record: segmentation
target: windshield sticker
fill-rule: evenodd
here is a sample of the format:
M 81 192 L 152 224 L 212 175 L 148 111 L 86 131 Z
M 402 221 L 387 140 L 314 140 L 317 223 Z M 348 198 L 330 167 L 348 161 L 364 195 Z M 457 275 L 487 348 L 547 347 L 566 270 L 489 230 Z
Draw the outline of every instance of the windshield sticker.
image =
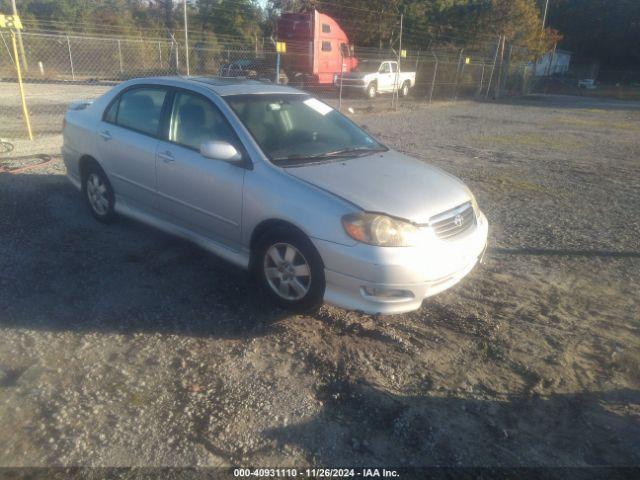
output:
M 326 115 L 333 110 L 333 108 L 322 102 L 314 98 L 311 98 L 304 101 L 303 103 L 314 110 L 322 115 Z

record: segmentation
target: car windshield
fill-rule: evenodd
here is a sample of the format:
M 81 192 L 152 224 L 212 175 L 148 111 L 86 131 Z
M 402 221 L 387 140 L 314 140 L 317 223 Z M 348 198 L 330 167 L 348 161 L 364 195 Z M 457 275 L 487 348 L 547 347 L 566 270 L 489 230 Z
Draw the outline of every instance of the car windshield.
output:
M 356 71 L 358 71 L 364 73 L 371 73 L 378 72 L 380 65 L 381 65 L 379 61 L 363 60 L 358 65 L 356 69 Z
M 308 95 L 298 94 L 255 94 L 224 97 L 225 99 L 273 163 L 283 165 L 301 164 L 333 158 L 346 158 L 360 156 L 387 150 L 387 148 L 375 140 L 351 121 L 328 105 Z

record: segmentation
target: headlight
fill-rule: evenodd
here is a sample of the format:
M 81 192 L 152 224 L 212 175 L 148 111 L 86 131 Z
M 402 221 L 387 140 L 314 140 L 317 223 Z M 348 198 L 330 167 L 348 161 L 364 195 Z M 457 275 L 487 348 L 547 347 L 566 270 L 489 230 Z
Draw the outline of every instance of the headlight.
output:
M 350 237 L 360 242 L 378 246 L 395 247 L 405 247 L 417 245 L 422 235 L 419 228 L 409 223 L 383 215 L 368 213 L 360 213 L 356 214 L 350 214 L 343 217 L 342 222 L 346 232 Z

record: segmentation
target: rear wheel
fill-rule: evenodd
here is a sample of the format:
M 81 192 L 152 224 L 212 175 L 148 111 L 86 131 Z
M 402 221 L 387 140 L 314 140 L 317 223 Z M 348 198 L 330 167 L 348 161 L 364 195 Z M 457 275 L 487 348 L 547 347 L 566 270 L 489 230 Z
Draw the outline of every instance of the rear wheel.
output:
M 114 206 L 115 204 L 115 196 L 110 183 L 103 170 L 96 163 L 91 163 L 86 169 L 83 176 L 82 189 L 87 205 L 92 215 L 99 221 L 104 223 L 108 223 L 112 222 L 115 216 Z
M 325 287 L 324 268 L 319 254 L 308 238 L 302 234 L 292 229 L 278 228 L 267 233 L 260 240 L 254 253 L 253 270 L 262 288 L 271 300 L 283 307 L 297 311 L 310 311 L 317 310 L 322 304 Z
M 402 97 L 406 97 L 409 95 L 410 87 L 409 82 L 406 82 L 402 85 L 401 92 Z

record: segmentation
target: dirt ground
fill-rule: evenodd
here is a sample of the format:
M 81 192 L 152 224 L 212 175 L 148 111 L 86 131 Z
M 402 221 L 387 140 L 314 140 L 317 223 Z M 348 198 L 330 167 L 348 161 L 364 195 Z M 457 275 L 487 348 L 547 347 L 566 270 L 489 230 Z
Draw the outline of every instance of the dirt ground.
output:
M 327 306 L 314 316 L 295 316 L 266 305 L 244 273 L 182 241 L 123 218 L 110 227 L 95 222 L 66 178 L 60 160 L 20 173 L 0 173 L 0 466 L 72 465 L 257 466 L 567 466 L 640 465 L 640 105 L 632 103 L 539 96 L 501 104 L 468 102 L 402 108 L 396 113 L 359 113 L 353 117 L 390 146 L 440 166 L 462 178 L 473 189 L 492 226 L 487 261 L 454 289 L 426 301 L 419 312 L 375 318 Z M 58 152 L 59 135 L 39 140 L 44 153 Z M 23 142 L 15 153 L 27 151 Z

